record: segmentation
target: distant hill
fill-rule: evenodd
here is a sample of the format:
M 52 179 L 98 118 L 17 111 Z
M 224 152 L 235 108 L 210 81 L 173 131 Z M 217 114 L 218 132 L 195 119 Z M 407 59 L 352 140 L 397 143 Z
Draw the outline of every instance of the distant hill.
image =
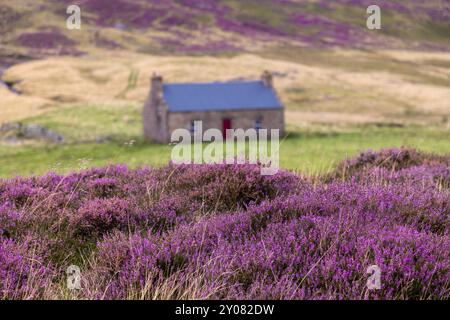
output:
M 297 47 L 327 48 L 334 47 L 357 48 L 387 48 L 450 51 L 450 2 L 443 0 L 395 0 L 337 0 L 333 1 L 317 0 L 149 0 L 35 0 L 3 1 L 0 5 L 0 65 L 7 65 L 14 61 L 51 55 L 79 55 L 98 50 L 110 50 L 117 49 L 156 54 L 172 53 L 185 54 L 220 54 L 232 52 L 257 52 L 263 50 L 284 50 Z M 67 30 L 65 21 L 67 17 L 66 8 L 70 3 L 80 5 L 82 14 L 82 30 Z M 382 29 L 374 31 L 366 29 L 366 8 L 373 3 L 382 8 Z

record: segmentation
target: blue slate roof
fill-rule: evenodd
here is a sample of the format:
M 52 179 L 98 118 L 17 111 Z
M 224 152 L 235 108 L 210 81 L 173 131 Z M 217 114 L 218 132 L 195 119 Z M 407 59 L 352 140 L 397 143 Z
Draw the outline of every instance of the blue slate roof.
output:
M 266 109 L 276 109 L 283 108 L 275 93 L 272 89 L 264 85 L 262 81 L 234 81 L 232 82 L 196 83 L 174 84 L 163 84 L 163 96 L 170 112 L 210 111 L 229 110 Z

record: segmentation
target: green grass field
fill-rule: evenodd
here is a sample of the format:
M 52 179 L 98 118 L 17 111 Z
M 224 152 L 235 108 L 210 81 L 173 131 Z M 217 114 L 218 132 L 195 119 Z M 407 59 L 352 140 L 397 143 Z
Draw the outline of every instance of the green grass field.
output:
M 123 163 L 132 167 L 145 166 L 162 166 L 170 160 L 172 146 L 155 144 L 142 140 L 141 105 L 135 104 L 118 106 L 98 106 L 94 105 L 62 107 L 39 116 L 27 119 L 23 122 L 43 125 L 64 135 L 65 143 L 58 145 L 50 145 L 43 142 L 33 142 L 16 145 L 0 144 L 0 177 L 23 176 L 54 171 L 61 173 L 96 166 L 102 166 L 113 163 Z M 411 125 L 396 127 L 369 125 L 314 125 L 296 126 L 288 124 L 288 134 L 280 143 L 280 163 L 282 168 L 310 174 L 320 174 L 331 170 L 340 160 L 364 150 L 406 146 L 417 148 L 421 150 L 443 154 L 450 153 L 449 130 L 438 125 L 427 126 Z
M 233 60 L 234 72 L 225 78 L 246 74 L 249 61 L 256 68 L 270 62 L 270 68 L 284 75 L 277 78 L 276 82 L 285 105 L 288 134 L 280 145 L 280 164 L 282 168 L 315 175 L 330 171 L 342 159 L 368 149 L 408 146 L 425 151 L 446 154 L 450 153 L 450 132 L 445 102 L 449 93 L 448 59 L 440 55 L 407 53 L 403 52 L 323 51 L 299 50 L 294 56 L 278 51 L 261 56 L 275 60 L 262 60 L 257 56 L 244 56 Z M 144 75 L 157 64 L 164 75 L 177 81 L 197 81 L 193 78 L 183 79 L 180 75 L 197 75 L 200 64 L 205 73 L 200 79 L 215 79 L 216 73 L 227 74 L 226 64 L 206 57 L 165 60 L 155 57 L 139 56 L 132 65 L 130 58 L 99 62 L 95 59 L 37 62 L 19 66 L 12 74 L 22 80 L 23 75 L 30 77 L 27 95 L 33 97 L 47 97 L 48 91 L 55 95 L 64 95 L 68 86 L 79 88 L 72 93 L 76 103 L 52 101 L 47 111 L 34 113 L 27 109 L 12 118 L 27 123 L 38 124 L 62 134 L 66 138 L 62 145 L 52 145 L 36 141 L 14 145 L 0 144 L 0 177 L 24 176 L 52 171 L 63 173 L 79 169 L 121 162 L 132 167 L 165 165 L 170 159 L 172 147 L 144 141 L 142 136 L 142 102 L 148 92 L 148 84 Z M 16 96 L 6 105 L 18 110 L 24 105 L 23 96 Z M 42 67 L 54 70 L 52 79 L 43 78 Z M 313 113 L 313 121 L 305 121 L 301 112 Z M 97 76 L 106 77 L 108 83 L 98 83 Z M 347 121 L 354 116 L 362 117 L 363 121 Z M 72 75 L 61 81 L 70 68 Z M 329 117 L 327 121 L 320 120 L 324 113 Z M 120 100 L 109 101 L 111 96 L 120 97 Z M 214 77 L 208 78 L 213 69 Z M 118 72 L 116 66 L 124 66 Z M 397 86 L 389 86 L 392 81 Z

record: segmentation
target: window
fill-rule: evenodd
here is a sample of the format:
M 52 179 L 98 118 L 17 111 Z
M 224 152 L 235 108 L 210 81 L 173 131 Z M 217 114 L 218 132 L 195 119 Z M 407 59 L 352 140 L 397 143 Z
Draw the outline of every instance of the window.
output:
M 192 120 L 190 124 L 190 130 L 191 134 L 195 134 L 199 128 L 195 126 L 195 123 L 199 121 L 200 120 Z
M 260 131 L 258 130 L 262 129 L 262 119 L 261 117 L 255 120 L 255 124 L 254 127 L 256 131 Z

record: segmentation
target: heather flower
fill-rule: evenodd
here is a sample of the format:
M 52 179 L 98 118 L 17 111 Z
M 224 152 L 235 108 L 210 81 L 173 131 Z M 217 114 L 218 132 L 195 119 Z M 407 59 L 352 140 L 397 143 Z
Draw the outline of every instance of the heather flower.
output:
M 115 229 L 126 231 L 128 227 L 132 227 L 135 223 L 136 216 L 134 215 L 133 208 L 127 201 L 117 198 L 112 198 L 110 199 L 95 199 L 87 201 L 72 218 L 70 223 L 75 235 L 80 235 L 86 237 L 94 237 L 97 235 L 101 235 Z
M 427 165 L 431 167 L 439 164 L 444 165 L 448 168 L 450 165 L 449 157 L 422 153 L 414 149 L 402 148 L 395 148 L 391 149 L 383 149 L 379 152 L 375 152 L 371 150 L 362 153 L 357 157 L 345 160 L 339 165 L 332 176 L 334 178 L 341 178 L 352 177 L 365 174 L 367 169 L 374 168 L 384 168 L 391 171 L 396 171 L 422 165 Z
M 47 286 L 51 283 L 51 270 L 44 265 L 40 257 L 33 254 L 34 250 L 30 244 L 26 243 L 18 245 L 11 240 L 0 238 L 0 299 L 35 299 L 43 297 Z

